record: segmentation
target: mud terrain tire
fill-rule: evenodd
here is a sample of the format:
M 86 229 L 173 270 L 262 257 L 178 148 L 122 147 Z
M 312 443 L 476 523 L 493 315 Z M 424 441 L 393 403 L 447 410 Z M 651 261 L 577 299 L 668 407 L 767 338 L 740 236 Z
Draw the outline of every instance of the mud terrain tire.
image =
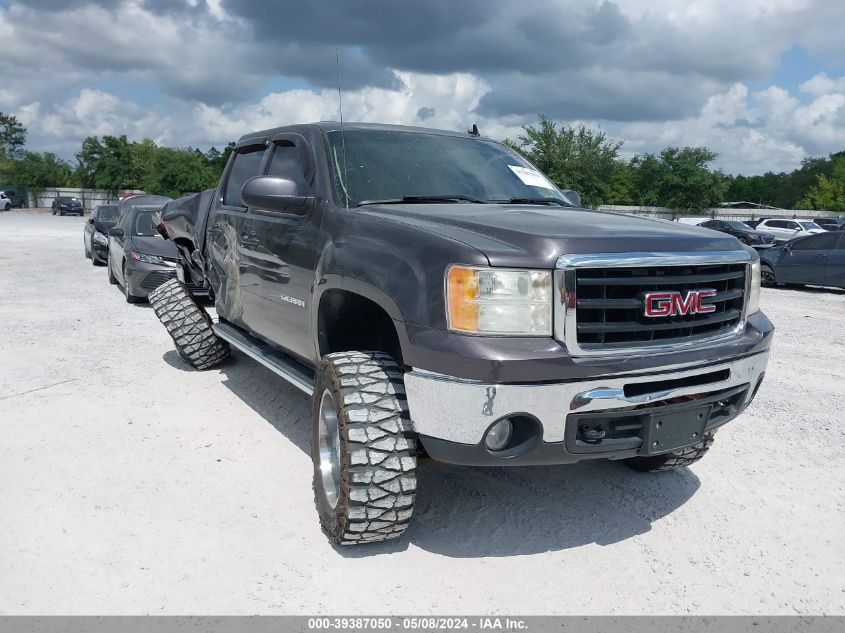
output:
M 411 518 L 415 501 L 417 456 L 415 435 L 410 421 L 401 371 L 389 355 L 379 352 L 355 351 L 328 354 L 324 356 L 316 377 L 311 416 L 312 424 L 311 450 L 314 467 L 313 484 L 316 504 L 322 529 L 333 543 L 343 545 L 371 543 L 397 538 L 405 531 Z M 334 417 L 334 433 L 331 440 L 321 419 L 325 408 L 327 417 Z M 328 475 L 325 467 L 331 462 L 334 467 Z
M 171 336 L 180 357 L 196 369 L 203 370 L 215 367 L 230 355 L 230 346 L 213 332 L 211 319 L 205 310 L 194 301 L 184 284 L 177 279 L 172 279 L 151 292 L 148 299 L 156 314 Z
M 649 457 L 635 457 L 623 460 L 626 465 L 640 472 L 660 472 L 673 470 L 689 466 L 703 458 L 714 442 L 714 433 L 704 435 L 704 442 L 679 450 Z

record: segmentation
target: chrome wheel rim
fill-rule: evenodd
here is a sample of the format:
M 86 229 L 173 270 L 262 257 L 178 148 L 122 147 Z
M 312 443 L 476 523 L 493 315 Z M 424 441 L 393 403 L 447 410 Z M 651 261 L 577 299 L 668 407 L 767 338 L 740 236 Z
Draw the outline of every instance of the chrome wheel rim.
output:
M 322 486 L 326 500 L 331 509 L 336 509 L 340 488 L 340 440 L 337 411 L 334 399 L 328 389 L 322 395 L 320 403 L 318 419 L 318 427 L 319 467 Z

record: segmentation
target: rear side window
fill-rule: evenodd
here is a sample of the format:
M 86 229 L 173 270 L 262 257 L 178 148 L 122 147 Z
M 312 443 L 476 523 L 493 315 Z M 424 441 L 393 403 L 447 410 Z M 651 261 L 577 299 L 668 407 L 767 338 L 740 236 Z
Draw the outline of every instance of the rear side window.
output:
M 243 206 L 241 195 L 242 188 L 246 181 L 258 175 L 265 150 L 264 145 L 247 147 L 237 153 L 234 157 L 234 161 L 228 177 L 223 200 L 225 205 L 239 207 Z
M 819 234 L 796 241 L 791 249 L 798 251 L 805 250 L 816 250 L 825 251 L 835 249 L 839 236 L 834 233 L 826 233 L 824 234 Z
M 267 175 L 288 179 L 296 183 L 297 189 L 299 195 L 306 195 L 310 189 L 310 184 L 304 180 L 305 168 L 299 148 L 288 141 L 274 144 L 275 146 L 268 170 Z

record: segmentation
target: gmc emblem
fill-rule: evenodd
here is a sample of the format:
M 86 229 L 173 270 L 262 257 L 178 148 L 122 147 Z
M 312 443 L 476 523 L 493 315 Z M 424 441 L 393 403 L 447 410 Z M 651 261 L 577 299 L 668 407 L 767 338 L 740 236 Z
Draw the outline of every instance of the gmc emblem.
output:
M 643 300 L 645 317 L 664 317 L 682 315 L 703 314 L 715 312 L 716 305 L 704 303 L 705 299 L 715 296 L 717 292 L 712 289 L 703 289 L 701 290 L 691 290 L 687 292 L 685 298 L 679 291 L 650 292 L 645 294 Z

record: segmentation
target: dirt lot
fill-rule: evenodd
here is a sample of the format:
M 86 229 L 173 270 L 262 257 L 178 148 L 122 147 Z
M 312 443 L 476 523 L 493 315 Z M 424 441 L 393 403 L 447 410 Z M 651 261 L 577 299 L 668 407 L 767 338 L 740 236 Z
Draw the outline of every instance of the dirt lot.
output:
M 810 290 L 765 290 L 762 304 L 778 329 L 767 378 L 752 408 L 722 431 L 708 457 L 688 471 L 647 476 L 612 463 L 518 469 L 474 469 L 425 463 L 421 469 L 416 520 L 401 541 L 362 549 L 334 549 L 320 533 L 311 495 L 307 398 L 241 354 L 219 371 L 195 372 L 181 362 L 150 308 L 131 305 L 82 254 L 82 219 L 27 212 L 0 213 L 0 474 L 0 614 L 352 613 L 693 614 L 845 614 L 845 292 Z

